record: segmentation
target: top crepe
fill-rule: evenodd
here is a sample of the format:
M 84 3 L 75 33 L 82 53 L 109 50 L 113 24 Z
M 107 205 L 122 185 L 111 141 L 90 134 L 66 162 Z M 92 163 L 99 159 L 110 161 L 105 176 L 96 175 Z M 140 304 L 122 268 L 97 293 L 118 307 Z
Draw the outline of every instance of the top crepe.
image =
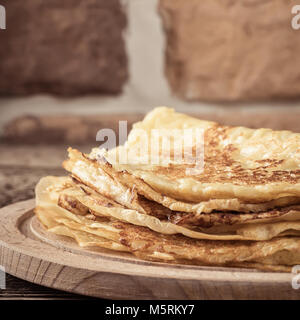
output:
M 102 153 L 116 171 L 125 171 L 141 179 L 155 190 L 163 195 L 182 201 L 197 202 L 213 199 L 238 199 L 245 202 L 254 203 L 259 203 L 282 198 L 294 200 L 300 197 L 300 134 L 287 131 L 274 131 L 270 129 L 250 129 L 243 127 L 231 127 L 219 125 L 218 123 L 201 120 L 175 112 L 172 108 L 160 107 L 155 109 L 146 116 L 144 120 L 135 124 L 124 146 L 113 149 L 106 153 Z M 141 153 L 137 147 L 144 143 L 145 135 L 141 135 L 141 129 L 145 132 L 150 142 L 153 129 L 168 131 L 175 129 L 201 129 L 204 133 L 204 166 L 203 171 L 193 175 L 186 175 L 186 169 L 192 165 L 171 159 L 168 163 L 151 164 L 142 162 L 146 155 Z M 128 163 L 122 163 L 118 160 L 123 152 L 130 154 Z M 175 153 L 176 139 L 171 146 L 171 154 Z M 163 156 L 163 147 L 160 146 L 158 153 Z M 146 152 L 151 153 L 151 145 L 147 146 Z M 92 157 L 97 157 L 94 150 Z M 134 163 L 129 159 L 135 159 Z

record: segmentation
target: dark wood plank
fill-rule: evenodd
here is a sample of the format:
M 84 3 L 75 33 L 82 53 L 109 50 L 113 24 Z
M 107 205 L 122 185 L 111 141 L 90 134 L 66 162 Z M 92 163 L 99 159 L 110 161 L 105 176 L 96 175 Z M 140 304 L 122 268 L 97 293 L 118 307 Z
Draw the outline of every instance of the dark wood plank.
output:
M 78 295 L 62 291 L 56 290 L 42 286 L 38 285 L 32 283 L 15 277 L 8 274 L 6 274 L 6 289 L 0 290 L 0 300 L 12 300 L 20 299 L 25 300 L 40 299 L 47 300 L 51 299 L 52 300 L 56 299 L 65 300 L 81 300 L 92 299 L 92 298 L 80 295 Z
M 34 197 L 34 189 L 36 184 L 40 178 L 46 175 L 61 175 L 66 174 L 62 168 L 34 168 L 20 167 L 0 166 L 0 207 L 6 206 L 6 205 Z
M 88 116 L 77 115 L 35 116 L 30 115 L 24 116 L 14 119 L 6 124 L 3 133 L 2 140 L 7 143 L 32 144 L 56 144 L 65 143 L 73 145 L 80 144 L 92 143 L 96 146 L 96 135 L 99 130 L 103 128 L 109 128 L 114 130 L 118 135 L 119 123 L 120 120 L 127 120 L 129 132 L 134 122 L 142 120 L 144 115 L 141 113 L 134 113 L 128 114 L 120 113 L 118 114 L 108 114 Z M 244 126 L 252 128 L 259 128 L 264 127 L 276 130 L 290 130 L 296 132 L 300 132 L 300 126 L 299 121 L 300 117 L 300 113 L 298 109 L 293 110 L 289 109 L 272 107 L 260 110 L 249 108 L 245 110 L 243 109 L 223 106 L 223 107 L 213 111 L 201 111 L 188 114 L 205 120 L 216 121 L 225 125 L 240 126 Z
M 60 164 L 67 158 L 67 145 L 46 145 L 42 146 L 34 145 L 18 145 L 0 144 L 0 152 L 1 156 L 0 163 L 0 207 L 16 202 L 34 197 L 34 189 L 36 184 L 41 177 L 49 175 L 53 175 L 55 176 L 67 174 Z M 76 146 L 84 152 L 88 152 L 92 148 L 88 144 L 84 146 Z

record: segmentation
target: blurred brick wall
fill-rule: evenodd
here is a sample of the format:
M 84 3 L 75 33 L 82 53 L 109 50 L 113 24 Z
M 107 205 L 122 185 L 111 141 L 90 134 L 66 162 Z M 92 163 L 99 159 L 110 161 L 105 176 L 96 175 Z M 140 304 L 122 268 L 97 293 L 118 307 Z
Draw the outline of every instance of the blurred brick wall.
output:
M 127 59 L 123 35 L 127 22 L 126 15 L 119 0 L 23 0 L 4 0 L 0 3 L 5 7 L 7 18 L 7 30 L 0 30 L 0 95 L 19 95 L 37 93 L 52 93 L 60 95 L 100 94 L 116 94 L 121 92 L 122 88 L 128 77 Z
M 292 18 L 291 7 L 297 3 L 291 0 L 188 0 L 160 0 L 159 10 L 167 36 L 166 59 L 166 74 L 173 92 L 178 96 L 186 100 L 211 101 L 244 101 L 267 100 L 275 98 L 300 98 L 300 30 L 294 30 L 291 25 Z

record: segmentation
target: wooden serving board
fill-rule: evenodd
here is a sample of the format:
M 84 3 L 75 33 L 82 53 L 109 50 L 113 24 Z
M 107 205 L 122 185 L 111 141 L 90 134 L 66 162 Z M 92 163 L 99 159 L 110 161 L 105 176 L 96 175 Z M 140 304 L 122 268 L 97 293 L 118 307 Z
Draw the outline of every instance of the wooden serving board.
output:
M 31 282 L 45 286 L 80 294 L 103 298 L 122 299 L 300 299 L 300 291 L 292 288 L 291 282 L 294 275 L 287 273 L 277 273 L 235 268 L 223 268 L 190 266 L 148 262 L 133 257 L 128 254 L 115 253 L 110 251 L 97 249 L 82 249 L 71 239 L 47 233 L 33 214 L 34 200 L 32 199 L 5 207 L 0 210 L 0 265 L 4 266 L 7 273 Z

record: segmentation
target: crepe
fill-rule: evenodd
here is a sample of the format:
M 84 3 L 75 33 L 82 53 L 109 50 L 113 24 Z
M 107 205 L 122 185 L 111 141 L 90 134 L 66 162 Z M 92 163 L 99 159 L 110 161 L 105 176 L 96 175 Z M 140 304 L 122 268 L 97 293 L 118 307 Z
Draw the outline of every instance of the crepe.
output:
M 146 227 L 161 234 L 181 234 L 191 238 L 199 239 L 218 240 L 267 240 L 279 236 L 294 235 L 300 232 L 300 221 L 292 220 L 298 218 L 299 213 L 292 210 L 288 211 L 280 216 L 273 217 L 272 214 L 260 217 L 248 215 L 248 219 L 238 216 L 229 223 L 232 213 L 226 219 L 226 214 L 216 213 L 208 215 L 216 217 L 215 226 L 210 228 L 196 228 L 192 225 L 179 225 L 172 221 L 172 212 L 167 213 L 170 215 L 167 219 L 163 214 L 164 207 L 160 207 L 160 215 L 157 211 L 157 204 L 148 201 L 148 209 L 153 210 L 152 205 L 155 205 L 153 214 L 149 211 L 146 213 L 141 213 L 136 210 L 129 209 L 110 199 L 102 195 L 97 193 L 90 188 L 83 184 L 75 182 L 68 178 L 44 177 L 38 184 L 36 190 L 38 203 L 41 203 L 44 197 L 46 203 L 52 199 L 53 203 L 57 204 L 61 207 L 81 217 L 91 214 L 98 217 L 106 217 L 140 226 Z M 223 223 L 217 225 L 218 219 Z M 217 215 L 223 215 L 219 219 Z
M 38 186 L 37 197 L 36 214 L 44 226 L 51 232 L 73 238 L 83 247 L 97 246 L 103 248 L 131 253 L 143 259 L 162 262 L 220 266 L 228 266 L 251 267 L 259 268 L 264 270 L 289 271 L 292 265 L 299 264 L 300 260 L 300 238 L 291 237 L 279 238 L 268 241 L 218 241 L 190 239 L 181 235 L 166 235 L 155 232 L 147 228 L 112 219 L 76 215 L 71 212 L 60 207 L 55 203 L 55 199 L 47 195 L 47 190 L 41 194 L 41 186 L 46 186 L 43 182 Z
M 89 155 L 69 147 L 69 158 L 62 164 L 71 177 L 46 177 L 41 179 L 36 188 L 36 215 L 49 232 L 73 238 L 82 247 L 95 247 L 126 252 L 146 260 L 203 265 L 250 267 L 266 270 L 288 271 L 293 264 L 300 264 L 300 134 L 284 131 L 273 131 L 269 129 L 254 130 L 241 127 L 226 127 L 213 122 L 204 121 L 180 114 L 162 106 L 149 113 L 142 122 L 135 124 L 125 145 L 109 150 L 94 148 Z M 180 151 L 184 156 L 179 158 Z
M 155 191 L 141 180 L 125 172 L 116 172 L 110 164 L 100 159 L 98 161 L 73 149 L 69 149 L 69 160 L 64 162 L 64 167 L 71 172 L 74 177 L 85 185 L 90 187 L 106 197 L 117 202 L 125 208 L 134 210 L 139 214 L 145 214 L 155 216 L 161 219 L 167 220 L 177 226 L 171 225 L 171 229 L 190 237 L 205 239 L 219 239 L 210 237 L 206 234 L 221 235 L 230 235 L 230 239 L 248 239 L 251 229 L 251 239 L 264 240 L 271 238 L 289 229 L 294 230 L 299 230 L 300 205 L 292 205 L 286 206 L 286 203 L 293 202 L 288 198 L 283 198 L 259 204 L 250 204 L 241 202 L 237 199 L 220 199 L 200 202 L 196 204 L 178 201 L 162 195 Z M 259 233 L 255 234 L 254 227 L 249 227 L 245 228 L 245 224 L 252 223 L 266 223 L 279 222 L 298 221 L 292 225 L 281 223 L 271 230 L 267 224 L 264 228 L 270 230 L 265 232 L 261 228 Z M 182 229 L 180 225 L 184 226 L 190 230 Z M 162 232 L 162 229 L 154 229 L 155 231 Z M 295 203 L 298 203 L 298 198 L 294 198 Z M 241 213 L 242 211 L 250 212 L 249 214 Z M 91 207 L 91 201 L 86 205 Z M 170 229 L 162 228 L 166 232 Z M 228 239 L 228 237 L 221 237 L 221 239 Z M 248 236 L 243 235 L 246 231 Z M 185 214 L 187 212 L 191 213 L 189 215 Z M 170 226 L 170 222 L 166 225 Z
M 233 127 L 223 126 L 216 123 L 196 119 L 183 114 L 177 113 L 172 109 L 164 107 L 155 109 L 147 115 L 143 121 L 135 124 L 125 145 L 107 152 L 106 158 L 118 172 L 124 170 L 139 178 L 161 194 L 179 200 L 191 202 L 198 202 L 213 199 L 231 199 L 235 198 L 246 202 L 255 203 L 265 202 L 284 197 L 300 197 L 300 134 L 287 131 L 274 131 L 270 129 L 250 129 L 243 127 Z M 191 176 L 186 176 L 186 169 L 192 166 L 187 164 L 174 162 L 168 165 L 142 164 L 145 154 L 139 154 L 139 146 L 145 144 L 145 136 L 151 141 L 151 133 L 154 129 L 161 130 L 165 133 L 171 130 L 195 129 L 204 130 L 204 169 L 201 173 Z M 118 155 L 125 152 L 131 155 L 128 160 L 138 164 L 123 164 L 118 162 Z M 146 152 L 151 153 L 151 144 L 149 143 Z M 164 150 L 160 144 L 159 153 L 163 154 Z M 174 144 L 178 144 L 178 139 Z
M 224 211 L 249 212 L 262 212 L 277 207 L 282 207 L 295 204 L 300 204 L 300 197 L 284 197 L 260 203 L 248 203 L 236 198 L 230 199 L 212 199 L 196 203 L 178 200 L 167 196 L 157 191 L 148 184 L 142 179 L 134 175 L 129 173 L 125 170 L 119 171 L 115 170 L 111 164 L 104 159 L 103 152 L 100 152 L 101 156 L 97 157 L 99 153 L 99 149 L 93 149 L 90 155 L 82 153 L 75 149 L 69 148 L 69 159 L 63 162 L 63 167 L 79 180 L 99 192 L 130 208 L 145 212 L 141 206 L 137 204 L 136 200 L 139 194 L 150 200 L 159 203 L 173 211 L 196 213 L 209 213 L 215 210 Z

